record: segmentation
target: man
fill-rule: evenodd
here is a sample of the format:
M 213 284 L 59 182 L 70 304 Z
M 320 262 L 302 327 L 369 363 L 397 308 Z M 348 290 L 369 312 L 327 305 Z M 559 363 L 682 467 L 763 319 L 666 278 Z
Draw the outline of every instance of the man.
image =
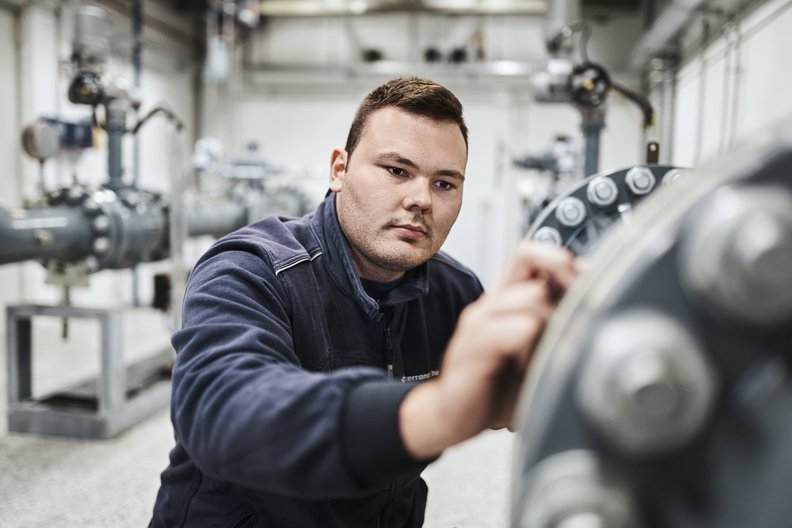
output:
M 329 195 L 313 214 L 300 219 L 267 218 L 219 240 L 195 266 L 185 298 L 183 328 L 173 336 L 178 358 L 174 367 L 172 413 L 176 443 L 157 499 L 152 526 L 205 526 L 302 528 L 421 527 L 427 491 L 419 472 L 448 447 L 489 428 L 507 426 L 528 360 L 553 306 L 575 275 L 575 262 L 567 253 L 526 244 L 521 246 L 498 287 L 485 297 L 475 275 L 439 250 L 460 210 L 467 158 L 467 131 L 458 99 L 444 87 L 418 78 L 392 80 L 369 94 L 358 109 L 345 148 L 332 151 Z

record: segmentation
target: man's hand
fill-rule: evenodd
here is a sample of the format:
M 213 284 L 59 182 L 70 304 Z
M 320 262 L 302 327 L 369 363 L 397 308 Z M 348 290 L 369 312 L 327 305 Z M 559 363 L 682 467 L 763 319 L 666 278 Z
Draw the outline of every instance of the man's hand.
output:
M 428 459 L 441 453 L 445 448 L 472 437 L 487 428 L 496 428 L 510 425 L 519 389 L 539 338 L 556 305 L 578 272 L 578 261 L 568 251 L 548 247 L 532 241 L 523 241 L 519 245 L 498 286 L 467 307 L 462 313 L 446 352 L 439 377 L 418 386 L 407 395 L 400 409 L 400 429 L 407 451 L 417 459 Z

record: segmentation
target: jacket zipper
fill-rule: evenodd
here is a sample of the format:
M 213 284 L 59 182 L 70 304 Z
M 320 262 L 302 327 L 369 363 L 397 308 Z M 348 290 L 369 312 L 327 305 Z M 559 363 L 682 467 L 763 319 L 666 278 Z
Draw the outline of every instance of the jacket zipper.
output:
M 387 308 L 379 313 L 378 319 L 382 327 L 384 338 L 384 354 L 385 366 L 389 379 L 394 379 L 394 357 L 392 339 L 392 334 L 390 325 L 391 321 L 391 314 Z
M 391 330 L 387 320 L 386 321 L 384 330 L 385 338 L 385 352 L 386 366 L 388 377 L 392 380 L 394 377 L 394 365 L 393 352 Z
M 394 377 L 394 359 L 392 337 L 391 326 L 390 328 L 391 318 L 390 313 L 386 310 L 380 313 L 380 318 L 383 325 L 384 340 L 385 348 L 385 364 L 388 376 L 391 381 Z M 383 519 L 389 507 L 393 504 L 396 493 L 396 483 L 394 479 L 388 482 L 388 499 L 381 511 L 378 520 L 378 528 L 383 528 Z
M 396 483 L 394 479 L 389 481 L 388 498 L 386 503 L 383 507 L 380 513 L 377 524 L 378 528 L 383 528 L 383 520 L 385 513 L 389 507 L 393 504 L 395 498 L 396 492 Z

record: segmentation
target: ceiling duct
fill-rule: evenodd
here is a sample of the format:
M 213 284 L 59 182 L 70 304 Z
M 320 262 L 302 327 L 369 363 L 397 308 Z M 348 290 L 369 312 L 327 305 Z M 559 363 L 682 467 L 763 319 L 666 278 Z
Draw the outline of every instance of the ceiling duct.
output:
M 695 12 L 704 4 L 704 0 L 672 0 L 660 13 L 655 19 L 652 25 L 644 35 L 635 45 L 631 54 L 628 59 L 628 68 L 635 71 L 641 71 L 653 58 L 666 56 L 675 52 L 674 40 L 692 19 Z
M 9 10 L 7 11 L 16 12 L 21 11 L 27 1 L 28 0 L 0 0 L 0 9 Z
M 546 0 L 261 0 L 261 14 L 265 16 L 325 16 L 356 15 L 391 12 L 417 12 L 478 15 L 499 14 L 543 14 L 546 10 Z

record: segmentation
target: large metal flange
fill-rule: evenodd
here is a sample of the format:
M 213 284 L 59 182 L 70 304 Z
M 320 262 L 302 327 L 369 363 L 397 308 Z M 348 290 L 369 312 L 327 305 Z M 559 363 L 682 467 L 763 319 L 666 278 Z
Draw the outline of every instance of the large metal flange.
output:
M 694 300 L 704 304 L 710 312 L 753 325 L 769 326 L 792 323 L 792 192 L 779 186 L 754 185 L 740 188 L 726 187 L 713 194 L 691 216 L 692 229 L 685 234 L 680 257 L 680 274 Z
M 616 449 L 630 455 L 655 455 L 683 446 L 692 440 L 705 424 L 714 403 L 717 387 L 717 377 L 700 343 L 683 325 L 668 315 L 649 309 L 632 309 L 607 319 L 595 334 L 590 353 L 582 368 L 577 385 L 577 402 L 584 414 L 605 439 Z
M 571 450 L 554 454 L 540 461 L 526 478 L 525 500 L 518 515 L 517 528 L 640 528 L 643 524 L 629 483 L 621 473 L 601 460 L 594 452 L 583 450 Z

